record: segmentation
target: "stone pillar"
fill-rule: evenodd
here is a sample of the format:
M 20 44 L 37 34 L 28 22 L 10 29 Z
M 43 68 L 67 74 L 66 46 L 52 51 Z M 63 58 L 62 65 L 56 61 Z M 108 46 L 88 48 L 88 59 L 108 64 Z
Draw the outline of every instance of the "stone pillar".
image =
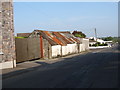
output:
M 2 61 L 2 53 L 3 55 L 2 50 L 2 4 L 0 0 L 0 64 Z M 0 65 L 0 67 L 1 67 L 1 66 Z
M 13 4 L 12 0 L 6 0 L 6 2 L 0 2 L 1 6 L 0 4 L 1 8 L 1 16 L 0 18 L 2 19 L 0 19 L 2 23 L 2 25 L 0 27 L 1 30 L 0 35 L 1 33 L 0 42 L 0 49 L 2 46 L 2 51 L 0 51 L 4 54 L 2 56 L 2 60 L 0 64 L 1 66 L 2 64 L 2 69 L 7 68 L 11 68 L 16 67 L 16 63 L 15 50 L 15 42 L 14 38 L 15 40 L 14 33 L 14 29 L 13 14 Z

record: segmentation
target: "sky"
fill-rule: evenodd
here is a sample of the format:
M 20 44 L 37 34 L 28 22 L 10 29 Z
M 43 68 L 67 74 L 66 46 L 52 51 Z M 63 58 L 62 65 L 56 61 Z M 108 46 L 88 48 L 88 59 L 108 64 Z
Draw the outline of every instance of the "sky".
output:
M 81 31 L 87 35 L 87 37 L 94 37 L 94 31 L 95 27 L 97 31 L 97 36 L 99 37 L 114 36 L 118 36 L 118 3 L 116 2 L 14 2 L 14 19 L 15 33 L 28 33 L 33 31 L 36 29 L 40 30 L 55 31 L 75 31 L 73 30 Z

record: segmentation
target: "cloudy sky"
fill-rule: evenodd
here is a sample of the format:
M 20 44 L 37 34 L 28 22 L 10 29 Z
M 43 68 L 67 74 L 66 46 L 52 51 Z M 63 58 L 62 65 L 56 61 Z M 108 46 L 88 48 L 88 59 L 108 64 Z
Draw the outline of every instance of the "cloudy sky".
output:
M 52 31 L 71 31 L 76 30 L 81 31 L 87 35 L 87 37 L 95 36 L 94 35 L 94 28 L 98 29 L 97 30 L 98 37 L 111 36 L 117 36 L 118 34 L 118 3 L 116 2 L 14 2 L 14 17 L 15 29 L 15 33 L 26 33 L 31 32 L 35 29 L 45 30 Z

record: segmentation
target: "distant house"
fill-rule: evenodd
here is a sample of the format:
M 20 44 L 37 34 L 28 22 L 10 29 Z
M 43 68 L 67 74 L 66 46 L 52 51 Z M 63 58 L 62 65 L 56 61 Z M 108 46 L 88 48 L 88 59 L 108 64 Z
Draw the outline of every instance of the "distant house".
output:
M 91 45 L 96 44 L 94 43 L 99 42 L 100 44 L 104 44 L 107 43 L 103 40 L 98 38 L 97 39 L 94 37 L 90 37 L 89 40 Z
M 89 39 L 89 45 L 92 46 L 94 44 L 96 44 L 96 41 L 92 39 Z
M 32 33 L 17 33 L 17 37 L 30 37 L 28 36 Z
M 95 45 L 97 41 L 98 42 L 101 44 L 108 44 L 109 47 L 111 47 L 112 43 L 112 41 L 105 41 L 99 38 L 96 39 L 95 37 L 90 37 L 89 39 L 89 43 L 91 47 L 94 43 Z

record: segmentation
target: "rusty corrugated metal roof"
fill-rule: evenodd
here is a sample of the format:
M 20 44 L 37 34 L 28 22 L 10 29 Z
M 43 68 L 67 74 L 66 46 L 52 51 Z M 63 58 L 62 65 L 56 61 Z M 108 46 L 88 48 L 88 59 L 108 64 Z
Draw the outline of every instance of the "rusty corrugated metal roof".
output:
M 72 38 L 75 42 L 76 40 L 76 43 L 80 44 L 81 43 L 80 40 L 79 40 L 76 38 Z
M 50 36 L 45 33 L 48 31 L 36 30 L 35 31 L 39 32 L 40 35 L 42 35 L 42 37 L 48 41 L 51 45 L 59 45 L 53 40 L 52 40 Z
M 49 32 L 51 31 L 43 31 L 46 35 L 50 37 L 53 41 L 60 45 L 64 45 L 64 43 L 63 43 L 58 39 L 54 36 L 52 35 L 53 34 Z
M 68 38 L 68 39 L 74 43 L 75 42 L 79 44 L 80 44 L 80 40 L 75 37 L 74 35 L 69 32 L 62 32 L 60 33 L 64 34 L 64 36 Z
M 62 35 L 70 42 L 72 43 L 70 44 L 76 43 L 72 40 L 70 39 L 74 37 L 70 35 L 72 34 L 66 33 L 59 33 Z
M 71 41 L 70 41 L 64 36 L 60 33 L 58 32 L 52 32 L 54 36 L 55 35 L 58 39 L 59 37 L 64 43 L 68 44 L 72 44 Z
M 49 31 L 37 30 L 33 30 L 40 33 L 39 34 L 40 36 L 41 34 L 43 38 L 47 40 L 48 40 L 48 42 L 52 45 L 59 45 L 66 46 L 67 44 L 80 43 L 80 39 L 79 41 L 78 39 L 73 36 L 75 35 L 73 35 L 69 32 L 59 32 Z
M 67 38 L 73 43 L 75 43 L 75 41 L 71 38 Z

